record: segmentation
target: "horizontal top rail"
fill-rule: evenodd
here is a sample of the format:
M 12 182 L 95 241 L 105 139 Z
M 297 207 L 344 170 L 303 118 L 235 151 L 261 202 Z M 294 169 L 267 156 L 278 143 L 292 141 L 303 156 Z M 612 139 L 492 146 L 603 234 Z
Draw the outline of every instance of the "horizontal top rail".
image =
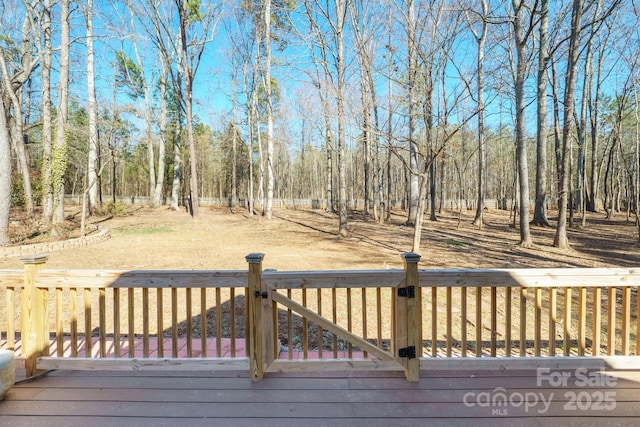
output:
M 537 287 L 590 287 L 635 286 L 640 286 L 640 269 L 628 268 L 566 268 L 548 269 L 437 269 L 419 269 L 419 283 L 421 287 Z
M 21 270 L 17 270 L 11 269 L 13 270 L 0 270 L 0 286 L 5 287 L 18 287 L 23 285 L 24 277 L 24 270 L 20 269 Z
M 640 286 L 640 268 L 560 268 L 556 269 L 419 269 L 419 287 L 523 287 L 527 288 L 566 287 L 597 287 Z M 215 288 L 221 287 L 238 288 L 247 286 L 248 272 L 242 270 L 58 270 L 45 269 L 38 273 L 35 286 L 45 288 Z M 366 288 L 398 286 L 404 279 L 404 270 L 391 269 L 387 270 L 335 270 L 313 271 L 288 271 L 264 270 L 261 281 L 275 289 Z M 0 270 L 0 287 L 21 287 L 24 279 L 24 270 Z
M 88 288 L 190 288 L 247 287 L 247 271 L 225 270 L 133 270 L 125 271 L 103 270 L 42 270 L 37 277 L 36 286 L 46 288 L 73 288 L 77 287 Z
M 405 278 L 405 274 L 403 270 L 354 270 L 296 271 L 280 272 L 267 270 L 262 273 L 262 282 L 276 289 L 333 288 L 333 287 L 344 288 L 395 287 Z

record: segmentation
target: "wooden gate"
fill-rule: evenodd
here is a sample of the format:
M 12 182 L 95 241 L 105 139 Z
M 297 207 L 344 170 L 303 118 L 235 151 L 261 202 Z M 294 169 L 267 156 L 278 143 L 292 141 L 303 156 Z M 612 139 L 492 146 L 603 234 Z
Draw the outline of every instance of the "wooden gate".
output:
M 263 274 L 262 265 L 264 254 L 257 253 L 246 256 L 249 267 L 248 290 L 247 346 L 250 362 L 250 376 L 253 381 L 260 381 L 267 371 L 316 370 L 341 370 L 346 368 L 373 369 L 404 369 L 406 378 L 413 383 L 419 381 L 420 359 L 422 352 L 422 301 L 418 278 L 418 263 L 421 256 L 410 252 L 403 254 L 404 270 L 370 271 L 341 273 L 339 277 L 329 272 L 290 272 L 284 273 L 270 272 Z M 296 286 L 306 289 L 317 287 L 347 287 L 370 281 L 376 281 L 392 288 L 391 344 L 389 351 L 384 350 L 283 294 L 288 280 L 296 280 Z M 370 357 L 365 360 L 359 359 L 281 361 L 277 359 L 277 318 L 274 314 L 274 303 L 281 305 L 366 352 Z M 301 277 L 307 274 L 301 282 Z

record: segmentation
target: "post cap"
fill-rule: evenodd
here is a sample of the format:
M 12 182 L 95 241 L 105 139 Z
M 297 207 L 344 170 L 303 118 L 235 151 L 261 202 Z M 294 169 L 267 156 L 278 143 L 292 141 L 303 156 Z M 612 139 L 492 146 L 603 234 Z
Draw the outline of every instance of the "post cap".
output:
M 250 264 L 256 264 L 261 263 L 264 257 L 264 253 L 251 253 L 245 257 L 246 261 Z
M 49 254 L 30 254 L 32 255 L 27 255 L 20 258 L 20 259 L 25 265 L 30 264 L 40 264 L 44 263 L 48 260 L 49 256 Z
M 412 262 L 415 263 L 419 262 L 421 258 L 421 255 L 411 252 L 407 252 L 400 255 L 402 256 L 402 257 L 405 262 L 410 263 Z

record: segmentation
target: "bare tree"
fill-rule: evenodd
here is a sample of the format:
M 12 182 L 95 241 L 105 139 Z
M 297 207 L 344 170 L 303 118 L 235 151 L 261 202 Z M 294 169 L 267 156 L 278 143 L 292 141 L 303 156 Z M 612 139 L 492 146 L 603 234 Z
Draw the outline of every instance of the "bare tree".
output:
M 335 0 L 336 16 L 336 23 L 331 25 L 336 38 L 337 56 L 336 60 L 337 72 L 337 102 L 338 124 L 338 157 L 339 177 L 338 181 L 339 185 L 339 232 L 340 237 L 347 237 L 348 233 L 347 228 L 346 176 L 345 138 L 346 134 L 345 99 L 345 71 L 344 34 L 347 5 L 348 0 Z
M 577 74 L 577 66 L 579 54 L 580 35 L 582 15 L 582 0 L 574 0 L 573 5 L 571 21 L 571 30 L 565 82 L 562 139 L 562 160 L 560 172 L 559 194 L 558 207 L 559 211 L 558 222 L 553 246 L 565 249 L 570 247 L 567 236 L 567 212 L 569 200 L 570 159 L 571 141 L 571 133 L 573 121 L 574 103 L 574 92 Z
M 11 199 L 11 146 L 8 126 L 4 112 L 5 108 L 2 97 L 0 95 L 0 187 L 0 246 L 7 246 L 10 242 L 8 228 L 10 215 Z
M 473 224 L 480 228 L 483 226 L 485 183 L 486 156 L 485 137 L 485 129 L 484 122 L 485 118 L 484 85 L 484 70 L 485 48 L 489 21 L 489 8 L 486 0 L 481 0 L 482 11 L 477 14 L 476 20 L 480 25 L 480 29 L 476 30 L 473 23 L 469 17 L 467 11 L 467 18 L 471 30 L 477 43 L 477 97 L 478 123 L 477 128 L 478 150 L 478 171 L 477 194 L 477 206 Z
M 42 136 L 43 156 L 42 175 L 43 211 L 42 216 L 46 221 L 50 221 L 53 216 L 53 193 L 51 184 L 52 170 L 53 125 L 51 91 L 52 50 L 51 31 L 51 0 L 44 0 L 43 4 L 42 23 L 42 47 L 41 51 L 42 63 L 41 73 L 42 87 Z
M 135 77 L 131 75 L 130 67 L 125 69 L 129 78 L 129 84 L 134 86 L 133 94 L 137 99 L 141 94 L 144 105 L 145 135 L 147 151 L 149 186 L 148 191 L 149 201 L 151 206 L 158 206 L 161 202 L 157 196 L 157 185 L 153 135 L 152 128 L 153 123 L 152 118 L 151 95 L 151 91 L 150 87 L 152 83 L 151 79 L 147 75 L 146 68 L 141 56 L 138 39 L 139 37 L 135 22 L 136 15 L 141 15 L 135 11 L 132 0 L 127 0 L 129 35 L 129 40 L 133 48 L 136 63 L 135 72 Z M 165 172 L 162 170 L 158 169 L 158 175 Z
M 178 13 L 177 29 L 172 27 L 173 21 L 170 15 L 170 7 L 162 7 L 161 2 L 147 1 L 151 14 L 151 19 L 154 30 L 149 32 L 163 57 L 174 88 L 180 102 L 180 107 L 184 109 L 189 157 L 189 211 L 193 217 L 198 216 L 199 206 L 198 169 L 193 119 L 193 89 L 194 81 L 205 47 L 212 39 L 220 14 L 221 3 L 206 3 L 206 9 L 202 10 L 204 4 L 199 0 L 174 0 L 173 3 Z M 175 129 L 174 166 L 174 175 L 172 189 L 172 208 L 177 210 L 179 185 L 182 171 L 179 144 L 179 125 Z M 177 73 L 169 64 L 173 64 L 176 57 Z M 179 36 L 175 37 L 176 30 Z
M 272 93 L 271 70 L 271 12 L 271 0 L 265 0 L 264 17 L 264 23 L 265 35 L 264 39 L 265 47 L 265 71 L 264 84 L 266 97 L 267 115 L 267 193 L 266 218 L 271 220 L 272 216 L 273 195 L 275 182 L 274 171 L 273 120 L 273 104 Z
M 529 225 L 529 195 L 528 172 L 528 163 L 526 149 L 525 116 L 525 90 L 526 71 L 528 60 L 527 44 L 534 27 L 533 22 L 535 14 L 535 10 L 523 0 L 512 0 L 512 4 L 514 15 L 512 20 L 516 55 L 515 90 L 515 102 L 516 116 L 515 123 L 516 155 L 518 167 L 519 191 L 519 214 L 520 236 L 520 245 L 524 247 L 530 247 L 532 243 Z M 526 9 L 529 14 L 529 24 L 525 27 Z
M 409 161 L 409 190 L 408 188 L 409 210 L 407 224 L 416 226 L 420 199 L 419 185 L 419 175 L 415 172 L 419 169 L 418 160 L 418 148 L 416 140 L 417 95 L 416 80 L 418 69 L 417 36 L 414 0 L 407 0 L 407 71 L 408 109 L 409 120 L 408 127 Z
M 88 210 L 90 215 L 94 212 L 98 204 L 98 171 L 99 167 L 98 163 L 99 151 L 98 128 L 98 109 L 96 97 L 95 80 L 94 50 L 93 27 L 93 0 L 87 0 L 85 7 L 86 39 L 87 51 L 87 78 L 89 131 L 87 179 Z
M 61 12 L 60 19 L 61 23 L 60 50 L 60 63 L 58 89 L 58 110 L 56 126 L 56 136 L 53 147 L 52 154 L 52 177 L 51 179 L 54 203 L 53 206 L 53 224 L 64 222 L 64 198 L 65 192 L 64 177 L 67 166 L 67 141 L 68 101 L 69 75 L 70 53 L 70 0 L 61 0 Z
M 338 212 L 339 220 L 338 233 L 340 237 L 347 237 L 348 233 L 347 228 L 348 217 L 347 208 L 346 179 L 346 153 L 345 149 L 346 139 L 345 94 L 345 75 L 346 61 L 344 49 L 345 26 L 348 0 L 334 0 L 331 11 L 328 3 L 324 5 L 319 1 L 306 0 L 305 5 L 306 13 L 316 38 L 315 42 L 323 53 L 323 67 L 327 76 L 333 76 L 329 71 L 328 56 L 332 54 L 336 83 L 335 87 L 338 127 L 337 144 L 338 162 Z M 318 16 L 330 30 L 330 36 L 333 42 L 332 46 L 335 50 L 328 50 L 329 44 L 324 35 L 318 22 Z
M 6 39 L 8 51 L 0 46 L 0 69 L 5 88 L 2 94 L 5 98 L 4 102 L 5 108 L 0 113 L 6 114 L 5 120 L 9 124 L 11 144 L 16 154 L 18 170 L 22 176 L 25 206 L 28 214 L 32 216 L 34 207 L 30 171 L 25 147 L 24 112 L 22 101 L 22 94 L 24 86 L 30 80 L 37 65 L 37 58 L 33 56 L 32 48 L 35 31 L 33 19 L 30 15 L 34 9 L 27 3 L 27 12 L 24 17 L 23 24 L 18 33 L 20 37 L 19 42 Z M 7 65 L 9 59 L 14 59 L 11 63 Z
M 539 41 L 538 56 L 537 91 L 537 111 L 536 174 L 535 204 L 532 224 L 542 226 L 549 226 L 547 215 L 547 75 L 549 60 L 548 33 L 548 23 L 549 19 L 548 0 L 541 0 L 540 7 Z
M 259 42 L 255 37 L 256 33 L 252 35 L 248 28 L 250 22 L 240 10 L 236 9 L 232 17 L 233 22 L 225 21 L 225 27 L 230 40 L 231 47 L 232 81 L 232 122 L 234 130 L 232 138 L 233 150 L 232 181 L 232 198 L 237 197 L 237 142 L 240 131 L 237 127 L 237 103 L 237 76 L 241 72 L 245 96 L 245 106 L 246 118 L 248 166 L 247 189 L 247 202 L 246 206 L 250 216 L 254 215 L 254 176 L 253 147 L 255 110 L 253 100 L 253 93 L 257 79 L 257 65 L 252 67 L 254 45 Z M 236 201 L 232 200 L 232 206 Z
M 189 151 L 190 169 L 189 181 L 190 185 L 190 193 L 189 204 L 191 215 L 196 218 L 199 213 L 199 204 L 197 171 L 196 152 L 193 121 L 193 81 L 204 45 L 200 45 L 199 50 L 195 55 L 189 53 L 190 45 L 187 39 L 187 30 L 190 25 L 192 19 L 199 19 L 200 15 L 199 2 L 194 2 L 190 8 L 189 3 L 181 0 L 176 0 L 176 6 L 178 10 L 179 20 L 180 48 L 179 53 L 180 63 L 179 67 L 184 85 L 184 100 L 186 119 L 187 135 Z

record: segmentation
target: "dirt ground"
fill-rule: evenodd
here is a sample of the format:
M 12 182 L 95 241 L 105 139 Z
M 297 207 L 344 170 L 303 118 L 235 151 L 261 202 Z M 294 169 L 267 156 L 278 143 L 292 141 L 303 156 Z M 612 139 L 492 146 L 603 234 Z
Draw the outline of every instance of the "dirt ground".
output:
M 349 219 L 349 238 L 336 238 L 337 216 L 317 210 L 275 210 L 272 221 L 259 216 L 250 217 L 244 209 L 201 208 L 199 218 L 193 219 L 184 211 L 174 212 L 164 208 L 131 208 L 128 215 L 110 218 L 93 218 L 89 221 L 110 229 L 111 238 L 103 242 L 82 248 L 51 252 L 47 268 L 95 269 L 246 269 L 245 255 L 258 251 L 265 254 L 264 268 L 284 270 L 339 269 L 382 269 L 403 267 L 400 254 L 411 249 L 413 229 L 404 225 L 405 212 L 396 212 L 386 224 L 380 225 L 358 212 L 353 212 Z M 572 250 L 562 251 L 552 247 L 555 228 L 531 227 L 535 248 L 527 249 L 518 246 L 519 231 L 509 226 L 511 220 L 507 211 L 488 210 L 485 215 L 486 224 L 481 230 L 470 224 L 475 211 L 443 212 L 437 222 L 425 221 L 421 249 L 420 268 L 512 268 L 557 267 L 637 267 L 640 263 L 640 253 L 636 226 L 621 213 L 611 220 L 604 219 L 604 213 L 588 215 L 586 227 L 575 227 L 568 230 Z M 21 268 L 19 258 L 0 259 L 0 268 Z

